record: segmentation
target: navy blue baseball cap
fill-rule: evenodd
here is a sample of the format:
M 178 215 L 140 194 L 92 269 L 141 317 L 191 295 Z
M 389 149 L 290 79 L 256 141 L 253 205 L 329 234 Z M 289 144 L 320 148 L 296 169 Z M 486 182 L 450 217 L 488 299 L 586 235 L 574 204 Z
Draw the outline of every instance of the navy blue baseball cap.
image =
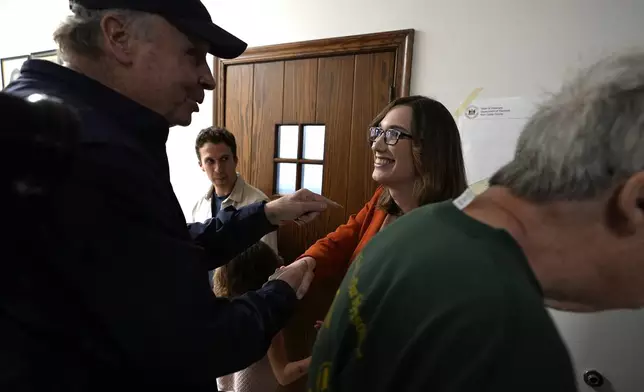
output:
M 217 57 L 228 59 L 236 58 L 246 50 L 247 44 L 235 36 L 213 23 L 210 14 L 200 0 L 70 0 L 70 8 L 74 13 L 74 5 L 79 5 L 88 10 L 122 9 L 145 12 L 160 15 L 185 34 L 199 38 L 209 43 L 209 53 Z

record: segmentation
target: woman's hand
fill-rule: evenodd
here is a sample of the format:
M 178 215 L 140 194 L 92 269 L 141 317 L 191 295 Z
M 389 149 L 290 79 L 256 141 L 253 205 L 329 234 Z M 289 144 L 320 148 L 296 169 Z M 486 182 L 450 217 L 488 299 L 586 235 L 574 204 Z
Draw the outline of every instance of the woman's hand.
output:
M 314 277 L 315 259 L 310 257 L 306 257 L 295 261 L 287 266 L 283 266 L 277 269 L 275 273 L 269 277 L 268 281 L 276 279 L 283 280 L 291 286 L 296 293 L 297 299 L 301 299 L 307 292 Z

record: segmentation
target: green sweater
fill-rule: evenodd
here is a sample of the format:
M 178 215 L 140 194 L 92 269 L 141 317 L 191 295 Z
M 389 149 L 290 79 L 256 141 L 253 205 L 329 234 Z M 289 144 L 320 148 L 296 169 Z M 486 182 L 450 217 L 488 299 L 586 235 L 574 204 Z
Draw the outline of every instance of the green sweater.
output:
M 514 392 L 574 392 L 576 388 L 571 360 L 550 316 L 544 307 L 541 289 L 520 248 L 507 232 L 491 228 L 465 215 L 449 201 L 419 208 L 399 219 L 373 238 L 349 270 L 338 292 L 315 344 L 309 379 L 309 392 L 350 391 Z

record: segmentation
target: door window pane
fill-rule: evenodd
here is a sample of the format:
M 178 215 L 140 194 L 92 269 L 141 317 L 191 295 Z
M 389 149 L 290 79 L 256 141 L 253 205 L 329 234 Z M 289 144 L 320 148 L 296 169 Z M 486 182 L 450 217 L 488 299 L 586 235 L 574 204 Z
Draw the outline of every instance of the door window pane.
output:
M 277 163 L 277 182 L 276 180 L 277 188 L 277 193 L 281 195 L 289 194 L 295 192 L 296 185 L 297 169 L 297 164 L 293 163 Z
M 323 165 L 319 164 L 304 164 L 302 168 L 302 188 L 306 188 L 313 192 L 320 194 L 322 193 L 323 169 Z
M 320 160 L 324 160 L 324 154 L 325 125 L 308 125 L 303 128 L 303 159 Z
M 278 153 L 277 157 L 280 158 L 297 159 L 298 155 L 299 127 L 296 125 L 279 125 L 278 128 Z

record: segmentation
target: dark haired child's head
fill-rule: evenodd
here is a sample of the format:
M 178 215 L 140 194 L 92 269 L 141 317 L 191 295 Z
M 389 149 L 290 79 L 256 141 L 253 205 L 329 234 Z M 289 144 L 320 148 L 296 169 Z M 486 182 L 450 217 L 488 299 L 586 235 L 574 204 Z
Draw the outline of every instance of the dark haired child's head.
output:
M 259 289 L 268 279 L 282 264 L 282 260 L 274 251 L 270 246 L 263 242 L 259 241 L 234 258 L 227 264 L 221 267 L 215 277 L 215 287 L 219 287 L 218 295 L 232 297 L 241 295 L 249 291 L 253 291 Z

